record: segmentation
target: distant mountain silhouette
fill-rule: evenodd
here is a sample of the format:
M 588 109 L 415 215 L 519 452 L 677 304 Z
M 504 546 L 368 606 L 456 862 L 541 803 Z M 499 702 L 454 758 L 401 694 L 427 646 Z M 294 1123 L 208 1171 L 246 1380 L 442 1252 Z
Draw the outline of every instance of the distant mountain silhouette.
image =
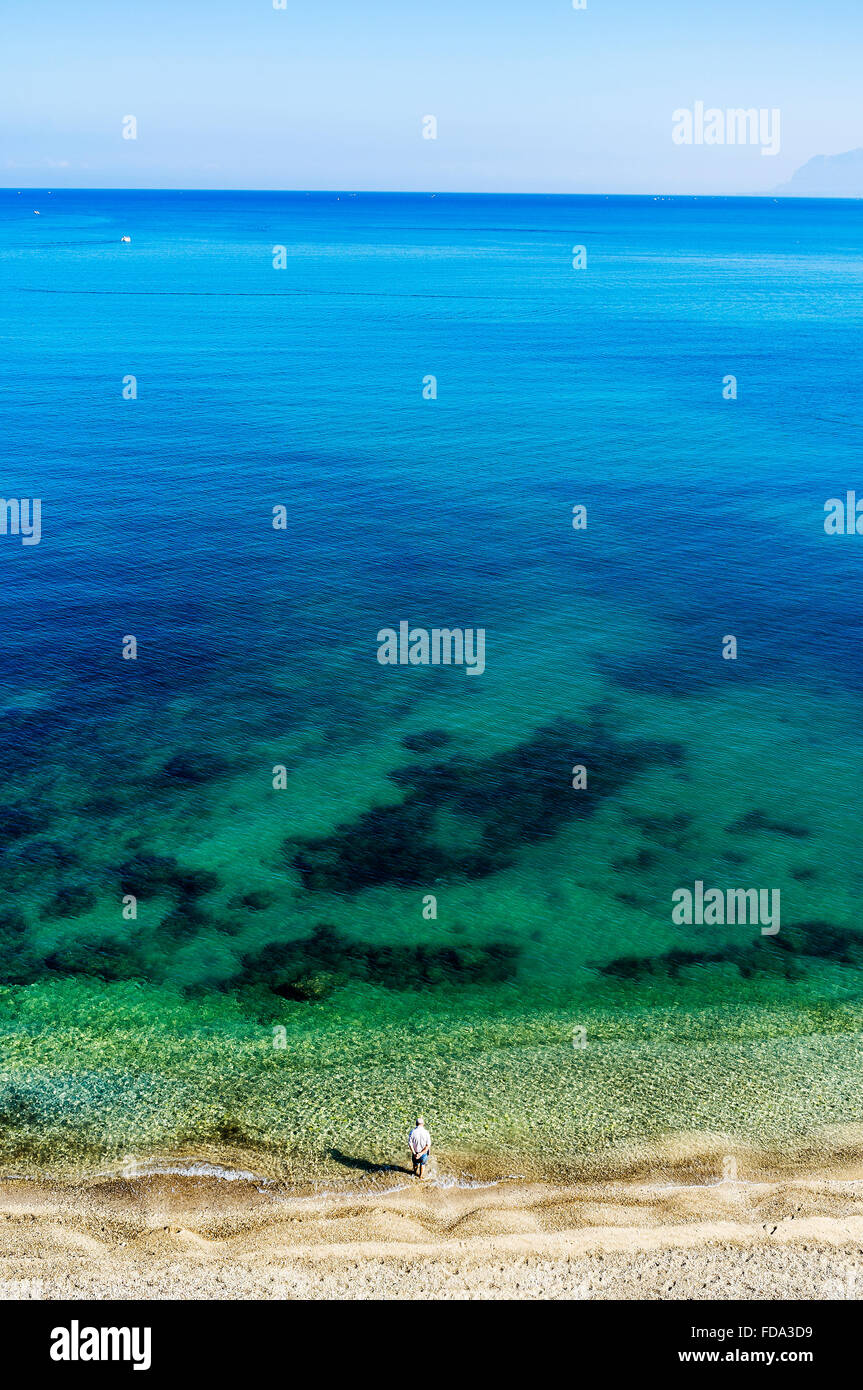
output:
M 819 155 L 812 158 L 795 172 L 789 181 L 778 186 L 773 192 L 786 196 L 863 197 L 863 147 L 832 156 Z

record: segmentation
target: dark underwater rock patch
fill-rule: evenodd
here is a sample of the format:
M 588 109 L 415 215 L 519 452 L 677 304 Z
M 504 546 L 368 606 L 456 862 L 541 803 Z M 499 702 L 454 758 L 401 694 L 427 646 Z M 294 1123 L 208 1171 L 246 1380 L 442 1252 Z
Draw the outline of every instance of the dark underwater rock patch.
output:
M 615 892 L 614 896 L 616 900 L 629 907 L 644 911 L 651 911 L 655 905 L 652 899 L 645 898 L 630 890 L 623 889 Z
M 215 1124 L 212 1130 L 213 1138 L 222 1144 L 243 1146 L 252 1142 L 247 1128 L 238 1120 L 231 1116 L 226 1116 Z
M 39 959 L 31 943 L 28 924 L 22 912 L 13 906 L 0 910 L 0 981 L 5 984 L 24 984 L 32 982 L 38 971 Z
M 59 841 L 43 837 L 18 844 L 14 852 L 16 858 L 27 865 L 43 868 L 55 868 L 60 869 L 69 867 L 78 861 L 78 856 L 69 846 Z
M 783 927 L 778 935 L 770 940 L 775 941 L 779 949 L 854 966 L 863 966 L 863 933 L 820 920 L 814 920 Z
M 722 962 L 730 958 L 728 954 L 721 952 L 688 951 L 683 949 L 669 951 L 655 957 L 631 955 L 617 957 L 599 967 L 602 974 L 628 981 L 641 981 L 651 978 L 678 978 L 681 968 L 692 965 L 703 965 Z
M 625 806 L 622 811 L 622 818 L 629 824 L 637 826 L 652 842 L 667 850 L 682 852 L 686 849 L 690 837 L 688 833 L 694 822 L 694 816 L 685 812 L 676 812 L 668 814 L 637 811 Z
M 242 957 L 240 972 L 230 983 L 234 988 L 263 987 L 280 997 L 308 999 L 325 996 L 335 984 L 348 980 L 359 980 L 400 991 L 452 985 L 500 984 L 514 977 L 519 949 L 507 941 L 472 946 L 380 945 L 354 940 L 323 924 L 305 938 L 283 943 L 273 943 Z
M 212 923 L 210 917 L 197 903 L 194 899 L 185 899 L 178 903 L 160 922 L 157 930 L 160 937 L 167 938 L 177 942 L 191 939 Z
M 334 989 L 350 981 L 361 981 L 399 991 L 502 984 L 515 977 L 520 950 L 516 944 L 502 940 L 470 945 L 461 940 L 457 945 L 406 944 L 384 945 L 354 940 L 328 926 L 320 926 L 306 937 L 286 942 L 276 942 L 239 956 L 235 971 L 220 987 L 238 991 L 247 1005 L 268 1016 L 285 1000 L 312 1002 L 327 998 Z M 129 935 L 115 936 L 90 930 L 78 938 L 69 938 L 46 949 L 37 949 L 32 942 L 25 917 L 18 909 L 9 908 L 0 913 L 0 979 L 7 984 L 26 985 L 50 976 L 87 978 L 109 982 L 140 980 L 149 982 L 170 981 L 173 955 L 177 947 L 215 930 L 231 933 L 232 926 L 207 914 L 194 898 L 181 897 L 157 927 L 128 924 Z M 210 986 L 191 984 L 184 987 L 188 995 L 205 992 Z
M 831 961 L 856 968 L 863 968 L 863 933 L 826 922 L 812 921 L 785 927 L 775 936 L 759 937 L 754 943 L 739 946 L 731 944 L 711 950 L 674 949 L 653 957 L 630 955 L 618 957 L 599 966 L 600 973 L 623 980 L 641 981 L 653 978 L 679 979 L 682 970 L 689 967 L 728 964 L 735 966 L 744 979 L 759 974 L 778 975 L 787 978 L 799 978 L 805 958 Z
M 64 918 L 75 917 L 92 910 L 97 904 L 97 896 L 91 887 L 85 884 L 61 885 L 54 897 L 48 902 L 43 910 L 42 915 L 51 918 Z
M 192 750 L 179 752 L 168 760 L 157 775 L 155 781 L 159 784 L 170 787 L 188 787 L 199 786 L 221 777 L 229 768 L 229 762 L 217 755 Z
M 182 897 L 195 898 L 212 893 L 220 886 L 220 880 L 216 873 L 210 870 L 190 869 L 177 865 L 171 881 L 172 889 Z
M 404 736 L 401 741 L 403 747 L 412 752 L 424 753 L 438 750 L 452 742 L 452 735 L 445 730 L 434 729 Z
M 51 951 L 44 960 L 39 977 L 46 971 L 62 976 L 82 976 L 99 979 L 109 982 L 150 978 L 145 962 L 134 942 L 117 941 L 111 938 L 89 938 L 65 943 Z
M 123 894 L 131 894 L 143 900 L 162 895 L 174 895 L 186 898 L 195 898 L 215 891 L 221 885 L 217 874 L 209 870 L 191 869 L 181 866 L 174 856 L 161 856 L 149 854 L 138 854 L 123 863 L 118 870 L 120 887 Z
M 120 866 L 119 871 L 120 888 L 123 894 L 132 894 L 140 899 L 145 900 L 171 891 L 172 876 L 177 863 L 172 857 L 141 854 L 133 857 Z
M 784 821 L 774 820 L 764 810 L 756 809 L 745 814 L 726 828 L 726 832 L 735 834 L 760 832 L 764 831 L 783 835 L 793 838 L 800 839 L 809 837 L 812 833 L 809 827 Z
M 540 730 L 526 742 L 489 759 L 470 758 L 398 769 L 391 779 L 404 788 L 404 798 L 397 806 L 373 807 L 354 821 L 339 826 L 330 835 L 286 842 L 286 855 L 308 891 L 352 895 L 382 885 L 412 886 L 463 879 L 480 879 L 513 865 L 523 847 L 552 839 L 567 822 L 592 815 L 607 798 L 615 796 L 646 767 L 681 764 L 685 753 L 679 744 L 644 740 L 623 742 L 595 724 L 588 729 L 564 721 Z M 438 812 L 462 819 L 470 831 L 471 849 L 458 851 L 441 845 L 435 835 Z M 570 767 L 579 762 L 588 768 L 588 787 L 578 792 L 571 788 Z
M 648 871 L 656 865 L 660 857 L 657 852 L 647 848 L 641 848 L 635 854 L 621 857 L 613 862 L 613 866 L 616 871 L 623 872 L 627 871 L 642 872 Z
M 243 894 L 237 895 L 229 900 L 228 907 L 233 910 L 237 910 L 257 912 L 264 911 L 273 906 L 277 899 L 275 894 L 266 890 L 254 890 Z
M 703 951 L 675 949 L 655 957 L 621 956 L 599 967 L 601 972 L 606 975 L 633 982 L 661 978 L 679 981 L 682 969 L 722 964 L 736 965 L 741 977 L 749 979 L 758 974 L 777 974 L 785 978 L 798 978 L 801 972 L 799 964 L 790 956 L 782 956 L 756 945 L 748 947 L 730 947 L 713 951 Z

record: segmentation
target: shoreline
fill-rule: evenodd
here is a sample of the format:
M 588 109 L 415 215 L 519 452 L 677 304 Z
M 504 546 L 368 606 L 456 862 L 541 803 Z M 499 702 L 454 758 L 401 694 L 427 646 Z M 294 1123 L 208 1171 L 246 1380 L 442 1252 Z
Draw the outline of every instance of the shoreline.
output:
M 709 1131 L 689 1130 L 606 1143 L 575 1153 L 569 1148 L 553 1159 L 528 1148 L 490 1145 L 480 1152 L 470 1148 L 435 1147 L 427 1183 L 433 1174 L 439 1186 L 465 1187 L 494 1185 L 513 1180 L 551 1185 L 588 1187 L 617 1182 L 635 1184 L 709 1187 L 731 1177 L 742 1182 L 785 1181 L 816 1176 L 818 1180 L 863 1181 L 863 1124 L 817 1126 L 779 1147 L 748 1142 L 743 1137 Z M 88 1164 L 29 1167 L 25 1158 L 0 1162 L 0 1186 L 11 1181 L 69 1187 L 98 1181 L 145 1179 L 151 1177 L 204 1178 L 259 1183 L 295 1196 L 314 1195 L 322 1185 L 358 1194 L 413 1181 L 405 1147 L 393 1146 L 391 1159 L 374 1160 L 361 1152 L 352 1155 L 333 1146 L 320 1153 L 286 1159 L 267 1148 L 202 1143 L 183 1151 L 125 1153 L 112 1159 L 102 1156 Z

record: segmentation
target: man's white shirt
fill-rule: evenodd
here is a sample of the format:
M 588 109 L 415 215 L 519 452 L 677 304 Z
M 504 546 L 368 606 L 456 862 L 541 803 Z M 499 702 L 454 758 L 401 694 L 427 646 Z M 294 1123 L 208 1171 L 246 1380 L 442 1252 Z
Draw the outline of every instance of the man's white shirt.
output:
M 430 1135 L 426 1127 L 413 1127 L 409 1134 L 409 1144 L 412 1152 L 416 1155 L 422 1152 L 426 1147 L 430 1147 Z

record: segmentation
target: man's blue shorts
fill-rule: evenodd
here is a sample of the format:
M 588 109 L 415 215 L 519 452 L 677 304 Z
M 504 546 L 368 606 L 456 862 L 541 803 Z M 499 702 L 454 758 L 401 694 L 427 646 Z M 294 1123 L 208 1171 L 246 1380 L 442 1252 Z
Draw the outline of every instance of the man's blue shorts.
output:
M 414 1155 L 413 1161 L 422 1165 L 424 1165 L 428 1162 L 430 1155 L 427 1153 L 418 1157 Z

